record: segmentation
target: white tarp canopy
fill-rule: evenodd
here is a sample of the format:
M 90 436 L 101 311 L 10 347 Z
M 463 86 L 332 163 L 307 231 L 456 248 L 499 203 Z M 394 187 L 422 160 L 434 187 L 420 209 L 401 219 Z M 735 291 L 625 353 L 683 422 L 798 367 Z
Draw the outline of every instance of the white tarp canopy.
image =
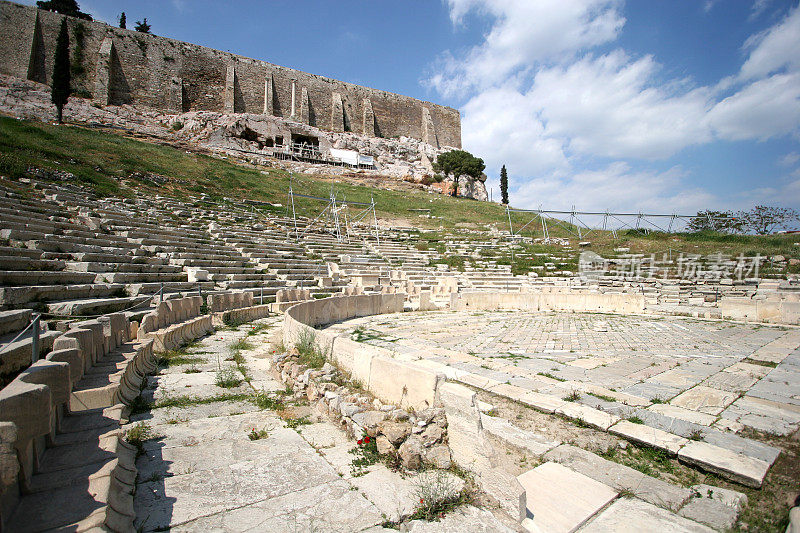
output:
M 331 148 L 330 153 L 331 156 L 338 159 L 344 163 L 357 166 L 359 163 L 359 155 L 357 151 L 339 149 Z
M 358 157 L 358 161 L 360 165 L 366 165 L 370 166 L 374 165 L 374 160 L 373 156 L 368 156 L 359 154 Z

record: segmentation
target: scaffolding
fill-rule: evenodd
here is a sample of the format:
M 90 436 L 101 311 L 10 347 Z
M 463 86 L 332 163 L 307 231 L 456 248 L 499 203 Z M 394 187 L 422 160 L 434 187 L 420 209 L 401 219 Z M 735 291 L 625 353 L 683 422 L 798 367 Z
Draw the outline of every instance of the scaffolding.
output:
M 330 233 L 335 236 L 338 242 L 350 244 L 352 238 L 356 238 L 358 234 L 355 229 L 355 225 L 372 218 L 371 224 L 376 242 L 380 246 L 380 238 L 374 197 L 370 196 L 370 203 L 354 202 L 348 202 L 345 196 L 338 196 L 332 186 L 328 198 L 319 197 L 294 193 L 292 183 L 290 179 L 287 207 L 291 209 L 292 224 L 296 241 L 300 241 L 313 227 Z M 298 217 L 296 211 L 295 198 L 302 198 L 326 203 L 322 211 L 302 228 L 298 224 Z M 365 242 L 372 232 L 367 232 L 361 236 Z
M 543 236 L 546 241 L 550 240 L 550 227 L 557 226 L 580 239 L 584 239 L 594 232 L 599 231 L 609 231 L 616 240 L 620 231 L 627 229 L 637 231 L 646 234 L 652 231 L 661 231 L 667 233 L 671 233 L 679 228 L 684 229 L 686 224 L 692 219 L 696 219 L 698 215 L 662 214 L 645 213 L 641 212 L 633 213 L 586 211 L 578 211 L 573 208 L 571 211 L 560 210 L 532 209 L 517 209 L 506 206 L 510 234 L 512 238 L 520 238 L 524 230 L 533 224 L 541 226 Z M 515 230 L 512 224 L 512 213 L 530 216 L 529 220 Z M 735 220 L 735 217 L 724 215 L 711 216 L 706 215 L 710 223 L 715 220 Z

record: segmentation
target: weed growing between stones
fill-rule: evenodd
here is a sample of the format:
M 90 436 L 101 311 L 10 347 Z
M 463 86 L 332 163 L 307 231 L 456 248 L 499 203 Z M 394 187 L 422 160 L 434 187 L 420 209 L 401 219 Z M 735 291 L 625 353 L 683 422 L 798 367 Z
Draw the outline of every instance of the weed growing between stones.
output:
M 233 393 L 224 393 L 209 397 L 202 398 L 183 395 L 183 396 L 166 397 L 154 404 L 148 404 L 147 410 L 154 408 L 181 407 L 187 407 L 195 405 L 201 405 L 226 401 L 245 401 L 250 399 L 250 395 L 242 393 L 237 394 Z
M 415 497 L 419 498 L 419 503 L 409 519 L 415 520 L 438 521 L 459 506 L 472 503 L 475 498 L 474 487 L 469 483 L 465 483 L 463 488 L 459 491 L 457 481 L 445 471 L 436 471 L 435 475 L 421 476 L 415 485 Z
M 616 402 L 616 399 L 610 396 L 606 395 L 589 392 L 588 394 L 604 401 L 609 402 Z
M 310 368 L 318 369 L 322 367 L 326 361 L 326 354 L 317 346 L 317 336 L 315 332 L 305 327 L 299 334 L 295 347 L 298 352 L 299 356 L 298 362 Z
M 626 419 L 628 421 L 635 424 L 644 424 L 644 421 L 638 416 L 632 416 Z
M 248 438 L 252 441 L 263 439 L 268 437 L 268 431 L 265 429 L 257 430 L 254 426 L 248 434 Z
M 235 353 L 239 351 L 246 350 L 251 350 L 255 348 L 247 339 L 243 338 L 233 343 L 228 348 Z
M 136 447 L 137 451 L 137 456 L 144 454 L 143 443 L 146 441 L 155 438 L 151 426 L 144 422 L 140 422 L 133 427 L 127 430 L 125 437 L 126 441 Z
M 215 383 L 218 387 L 225 388 L 234 388 L 239 386 L 243 381 L 235 369 L 231 367 L 217 371 Z
M 577 391 L 573 390 L 570 394 L 562 398 L 564 401 L 573 402 L 579 401 L 581 397 L 580 395 Z
M 251 399 L 256 406 L 263 410 L 282 410 L 284 407 L 282 400 L 270 396 L 264 391 L 254 394 Z
M 562 382 L 567 381 L 564 379 L 559 377 L 552 374 L 553 373 L 542 372 L 538 372 L 537 375 L 541 375 L 541 376 L 556 380 L 556 381 L 560 381 Z
M 307 425 L 312 424 L 308 416 L 304 416 L 296 418 L 289 417 L 285 418 L 281 415 L 284 413 L 279 413 L 279 416 L 286 422 L 287 426 L 291 429 L 296 429 L 303 425 Z
M 350 453 L 356 456 L 351 462 L 351 475 L 354 477 L 359 477 L 368 473 L 368 467 L 378 462 L 380 458 L 377 448 L 376 440 L 365 434 L 362 438 L 357 441 L 357 447 L 350 450 Z
M 251 329 L 247 331 L 247 335 L 249 336 L 253 336 L 259 334 L 270 327 L 268 324 L 264 324 L 263 323 L 259 324 L 253 325 Z

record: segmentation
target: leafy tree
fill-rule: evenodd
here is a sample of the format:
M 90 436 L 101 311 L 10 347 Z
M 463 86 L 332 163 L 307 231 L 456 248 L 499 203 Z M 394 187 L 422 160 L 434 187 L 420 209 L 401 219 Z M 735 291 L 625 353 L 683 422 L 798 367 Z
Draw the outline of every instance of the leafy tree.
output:
M 76 0 L 49 0 L 45 1 L 41 0 L 37 2 L 37 7 L 40 9 L 56 12 L 64 15 L 71 16 L 87 20 L 94 20 L 89 14 L 81 12 Z
M 687 229 L 692 232 L 709 231 L 732 233 L 739 233 L 743 231 L 743 221 L 741 217 L 729 211 L 721 211 L 707 210 L 705 211 L 699 211 L 696 216 L 691 218 L 687 225 Z
M 452 194 L 454 197 L 458 195 L 458 184 L 460 176 L 465 175 L 476 179 L 480 177 L 485 167 L 483 160 L 474 156 L 467 151 L 459 150 L 455 150 L 439 155 L 436 161 L 433 165 L 434 170 L 445 175 L 452 175 L 454 180 L 454 186 Z
M 122 12 L 119 18 L 119 27 L 123 29 L 126 29 L 126 16 L 125 12 Z
M 67 25 L 67 19 L 63 18 L 56 45 L 53 74 L 51 88 L 51 99 L 57 108 L 58 118 L 58 123 L 61 123 L 63 119 L 63 108 L 66 104 L 70 95 L 70 83 L 71 79 L 69 53 L 69 35 Z
M 145 17 L 142 21 L 138 21 L 136 22 L 135 31 L 145 33 L 150 33 L 151 27 L 151 25 L 147 23 L 147 18 Z
M 796 210 L 788 208 L 761 205 L 757 205 L 749 211 L 737 213 L 742 220 L 743 226 L 748 230 L 757 234 L 768 234 L 779 228 L 784 227 L 792 223 L 800 221 L 800 215 Z
M 509 205 L 508 188 L 508 178 L 507 171 L 505 165 L 502 165 L 500 173 L 500 188 L 501 192 L 502 204 Z

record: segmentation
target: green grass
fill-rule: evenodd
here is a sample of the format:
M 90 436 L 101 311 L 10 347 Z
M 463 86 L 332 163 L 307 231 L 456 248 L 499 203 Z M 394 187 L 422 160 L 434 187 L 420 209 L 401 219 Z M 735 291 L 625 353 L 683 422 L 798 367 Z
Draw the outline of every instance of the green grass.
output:
M 326 360 L 325 354 L 318 345 L 316 332 L 305 327 L 300 333 L 297 341 L 295 345 L 299 353 L 299 363 L 305 365 L 310 368 L 321 368 L 324 364 Z
M 245 338 L 243 338 L 229 345 L 229 349 L 232 351 L 236 351 L 245 350 L 245 351 L 254 349 L 255 346 L 251 343 Z
M 251 395 L 243 393 L 236 394 L 232 393 L 222 393 L 214 396 L 201 398 L 185 395 L 166 397 L 151 405 L 150 408 L 164 408 L 171 407 L 176 408 L 187 407 L 195 405 L 202 405 L 227 401 L 245 401 L 251 399 Z
M 13 179 L 26 177 L 28 167 L 71 172 L 77 182 L 89 185 L 101 196 L 133 196 L 135 188 L 145 194 L 158 194 L 187 200 L 189 195 L 206 194 L 212 203 L 222 204 L 224 197 L 240 200 L 249 199 L 285 204 L 291 175 L 284 170 L 193 153 L 167 145 L 140 141 L 107 131 L 71 125 L 60 126 L 0 116 L 0 175 Z M 387 190 L 343 183 L 336 176 L 320 177 L 296 173 L 291 181 L 293 188 L 311 196 L 328 197 L 334 178 L 336 194 L 352 202 L 369 203 L 374 197 L 379 217 L 407 218 L 421 229 L 412 245 L 445 253 L 443 239 L 455 237 L 462 241 L 485 241 L 485 236 L 458 231 L 456 224 L 471 224 L 480 229 L 490 224 L 502 229 L 508 228 L 508 217 L 504 208 L 498 204 L 432 194 L 419 190 Z M 736 256 L 740 254 L 783 255 L 790 258 L 800 258 L 800 249 L 792 245 L 799 240 L 797 235 L 756 236 L 719 234 L 711 232 L 687 234 L 620 232 L 620 239 L 614 239 L 610 232 L 594 231 L 588 238 L 592 243 L 589 249 L 607 256 L 614 256 L 613 247 L 629 247 L 633 253 L 660 254 L 667 251 L 706 254 L 720 252 Z M 501 264 L 509 264 L 515 274 L 525 274 L 549 259 L 533 254 L 544 247 L 524 244 L 515 251 L 513 261 L 509 250 L 503 248 L 486 255 Z M 315 217 L 325 206 L 323 202 L 295 197 L 295 208 L 299 215 Z M 568 256 L 557 270 L 575 270 L 579 250 L 565 253 L 557 247 L 549 247 L 554 254 Z M 133 173 L 157 174 L 171 179 L 161 186 L 145 180 L 129 179 Z M 456 270 L 464 268 L 465 258 L 459 255 L 447 255 L 439 261 Z M 530 213 L 512 213 L 512 224 L 516 231 L 533 218 Z M 522 235 L 529 237 L 542 237 L 541 224 L 535 223 L 527 226 Z M 577 239 L 564 228 L 551 224 L 550 236 Z M 409 209 L 430 209 L 431 218 L 417 218 Z M 285 208 L 260 207 L 275 214 L 286 214 Z M 561 224 L 574 231 L 575 227 L 565 223 Z
M 236 368 L 226 368 L 217 372 L 215 383 L 218 386 L 224 388 L 234 388 L 239 386 L 244 380 Z

